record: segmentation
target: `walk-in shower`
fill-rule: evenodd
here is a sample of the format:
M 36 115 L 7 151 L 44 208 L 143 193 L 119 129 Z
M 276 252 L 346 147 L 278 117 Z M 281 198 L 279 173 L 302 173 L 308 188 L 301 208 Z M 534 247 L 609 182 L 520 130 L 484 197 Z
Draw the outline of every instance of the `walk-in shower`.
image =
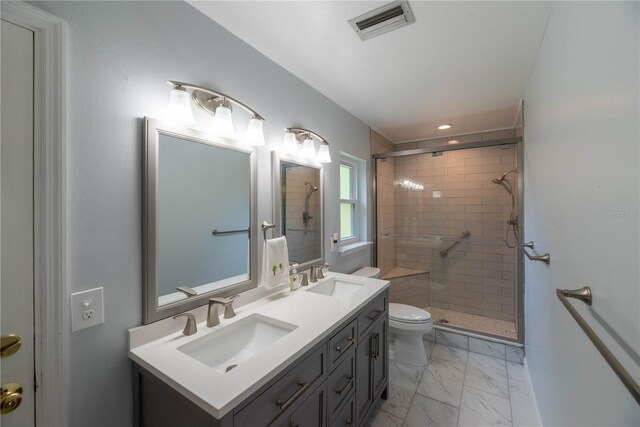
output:
M 462 144 L 380 154 L 374 156 L 375 178 L 375 249 L 374 260 L 383 278 L 391 281 L 390 301 L 412 305 L 427 309 L 436 325 L 499 337 L 516 341 L 521 340 L 520 318 L 521 314 L 519 268 L 521 257 L 517 249 L 519 230 L 519 196 L 521 185 L 518 160 L 519 142 L 515 139 L 495 141 L 485 141 L 480 144 Z

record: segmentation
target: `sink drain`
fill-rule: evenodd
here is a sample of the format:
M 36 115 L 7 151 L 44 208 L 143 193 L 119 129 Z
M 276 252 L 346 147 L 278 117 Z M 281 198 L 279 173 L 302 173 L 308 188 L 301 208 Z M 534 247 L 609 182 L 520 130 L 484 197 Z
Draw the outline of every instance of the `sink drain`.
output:
M 225 372 L 228 372 L 234 368 L 237 367 L 237 364 L 231 364 L 233 365 L 229 365 L 226 369 Z

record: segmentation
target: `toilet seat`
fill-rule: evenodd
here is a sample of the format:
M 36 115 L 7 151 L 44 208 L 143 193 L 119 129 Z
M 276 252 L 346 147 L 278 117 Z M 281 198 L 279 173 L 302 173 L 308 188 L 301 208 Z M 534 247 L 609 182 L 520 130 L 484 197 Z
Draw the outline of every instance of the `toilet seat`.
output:
M 420 324 L 431 323 L 431 314 L 427 311 L 410 305 L 395 303 L 389 303 L 389 319 L 395 322 L 407 324 Z

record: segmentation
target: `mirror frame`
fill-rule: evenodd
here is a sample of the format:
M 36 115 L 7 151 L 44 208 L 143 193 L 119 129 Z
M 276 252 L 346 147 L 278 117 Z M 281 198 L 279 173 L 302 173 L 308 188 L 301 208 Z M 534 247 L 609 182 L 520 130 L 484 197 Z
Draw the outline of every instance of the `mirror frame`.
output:
M 324 239 L 325 230 L 324 173 L 324 168 L 322 164 L 302 160 L 296 156 L 280 154 L 276 151 L 272 151 L 273 199 L 273 219 L 276 226 L 273 236 L 283 236 L 281 212 L 281 205 L 282 201 L 281 192 L 281 162 L 294 163 L 301 166 L 311 167 L 319 170 L 320 192 L 320 213 L 321 217 L 320 226 L 320 247 L 321 257 L 316 259 L 301 263 L 296 267 L 298 272 L 308 269 L 315 264 L 323 264 L 325 259 L 324 252 L 325 246 Z
M 202 131 L 156 119 L 144 117 L 143 183 L 143 324 L 148 324 L 207 304 L 209 298 L 213 296 L 226 297 L 257 287 L 258 281 L 258 264 L 257 243 L 258 239 L 257 210 L 257 187 L 256 154 L 253 148 L 240 142 L 215 137 Z M 250 168 L 250 209 L 249 254 L 250 266 L 249 271 L 250 279 L 217 290 L 186 298 L 175 302 L 160 306 L 158 302 L 157 273 L 157 258 L 158 252 L 156 237 L 157 220 L 156 203 L 158 179 L 158 152 L 159 138 L 161 134 L 249 154 Z

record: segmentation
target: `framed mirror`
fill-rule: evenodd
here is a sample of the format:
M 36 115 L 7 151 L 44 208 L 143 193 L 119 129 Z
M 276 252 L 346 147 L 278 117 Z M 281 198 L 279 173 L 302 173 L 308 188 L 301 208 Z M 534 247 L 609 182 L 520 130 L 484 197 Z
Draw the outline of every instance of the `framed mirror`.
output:
M 274 222 L 276 226 L 276 235 L 287 237 L 287 243 L 290 261 L 299 264 L 298 270 L 309 268 L 313 264 L 323 263 L 324 244 L 323 240 L 324 232 L 323 170 L 320 164 L 308 163 L 290 156 L 280 155 L 274 151 L 272 157 L 273 161 L 274 191 Z
M 257 283 L 255 156 L 252 148 L 228 143 L 196 130 L 145 117 L 144 128 L 144 251 L 144 292 L 143 323 L 147 324 L 205 304 L 211 296 L 229 296 L 255 287 Z

